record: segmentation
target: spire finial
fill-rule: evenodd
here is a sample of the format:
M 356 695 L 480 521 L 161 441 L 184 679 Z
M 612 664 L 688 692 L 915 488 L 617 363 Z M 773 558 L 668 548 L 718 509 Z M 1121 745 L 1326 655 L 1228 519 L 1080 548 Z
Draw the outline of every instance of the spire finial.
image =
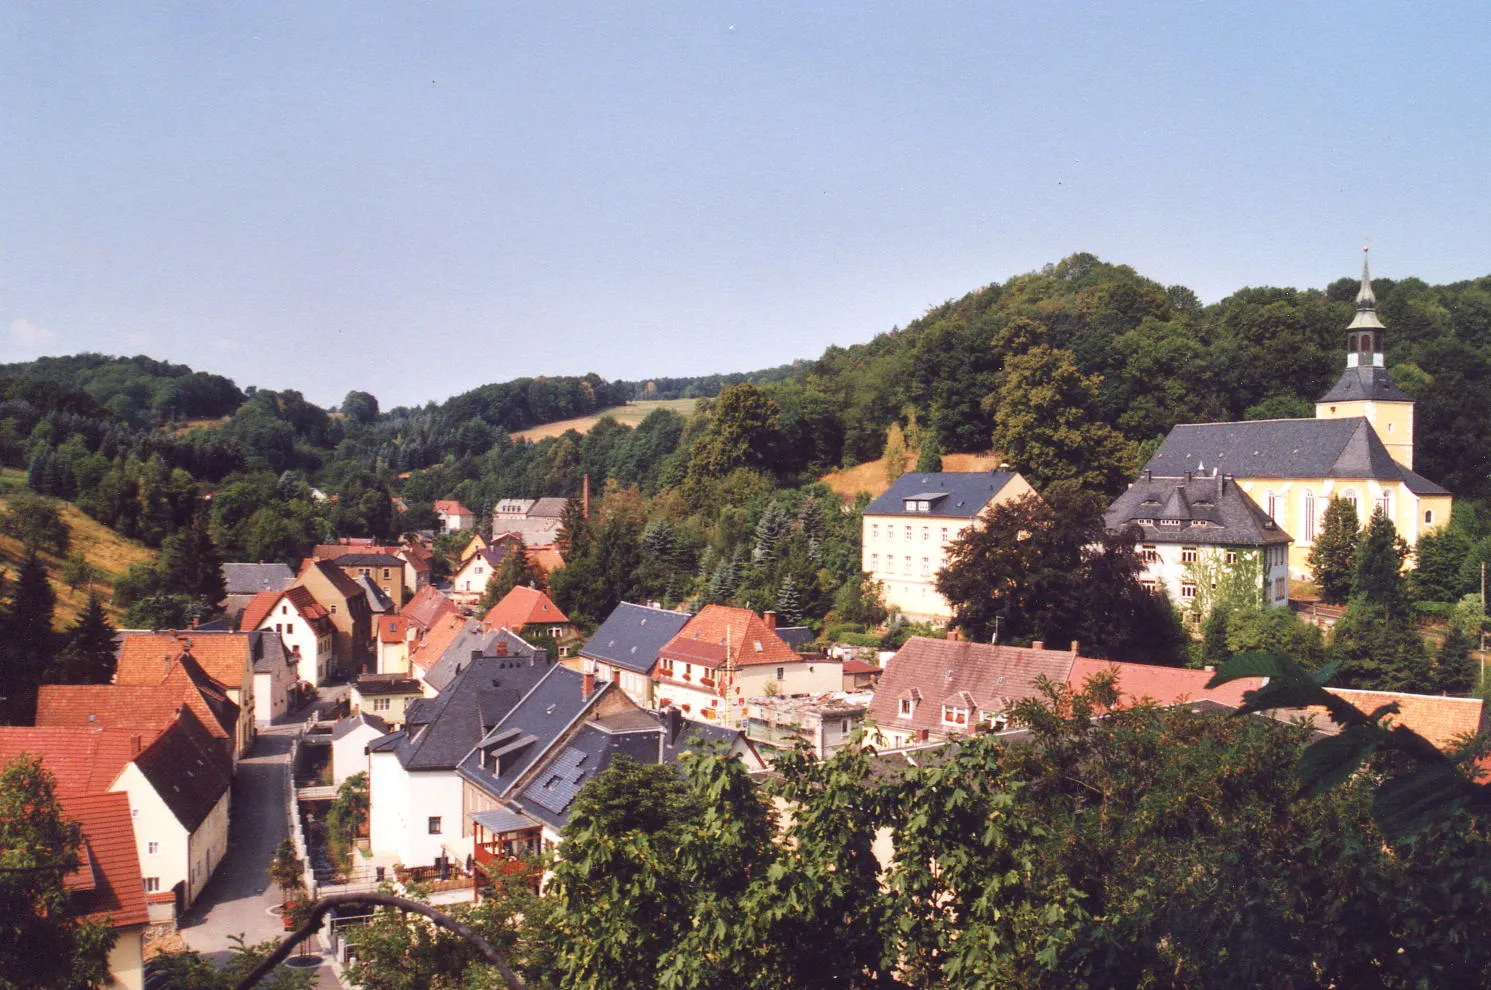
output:
M 1369 257 L 1370 245 L 1368 241 L 1363 248 L 1363 267 L 1360 288 L 1356 299 L 1358 312 L 1375 311 L 1375 296 L 1372 290 L 1369 269 Z

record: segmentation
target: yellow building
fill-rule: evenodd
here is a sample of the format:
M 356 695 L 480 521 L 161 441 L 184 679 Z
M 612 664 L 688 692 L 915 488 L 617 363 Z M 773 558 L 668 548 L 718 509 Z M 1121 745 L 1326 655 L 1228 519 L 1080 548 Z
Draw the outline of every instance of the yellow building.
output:
M 862 528 L 862 570 L 883 585 L 885 604 L 914 620 L 945 621 L 952 618 L 952 608 L 935 589 L 936 576 L 944 566 L 946 546 L 992 506 L 1034 492 L 1019 473 L 998 472 L 915 472 L 902 475 L 888 490 L 864 509 Z
M 1146 467 L 1156 476 L 1228 475 L 1294 539 L 1289 555 L 1289 572 L 1295 579 L 1310 579 L 1308 556 L 1330 497 L 1341 497 L 1355 505 L 1361 521 L 1380 507 L 1408 543 L 1450 521 L 1452 493 L 1413 471 L 1414 401 L 1393 384 L 1384 366 L 1381 336 L 1385 329 L 1378 316 L 1365 259 L 1356 315 L 1347 328 L 1346 368 L 1332 389 L 1316 403 L 1316 418 L 1180 425 L 1174 428 Z

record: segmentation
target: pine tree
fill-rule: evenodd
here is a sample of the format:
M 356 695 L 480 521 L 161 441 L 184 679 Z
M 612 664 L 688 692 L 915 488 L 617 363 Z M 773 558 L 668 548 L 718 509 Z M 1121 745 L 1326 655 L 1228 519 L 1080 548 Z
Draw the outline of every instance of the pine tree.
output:
M 1436 654 L 1435 660 L 1437 687 L 1439 691 L 1456 695 L 1467 695 L 1474 689 L 1478 673 L 1477 666 L 1470 653 L 1475 643 L 1461 629 L 1451 625 Z
M 736 566 L 733 561 L 725 561 L 718 565 L 711 575 L 705 593 L 705 598 L 708 603 L 717 604 L 724 604 L 729 602 L 733 596 L 737 582 Z
M 1378 508 L 1371 517 L 1356 550 L 1356 562 L 1349 605 L 1334 628 L 1331 656 L 1341 664 L 1341 679 L 1351 686 L 1380 690 L 1430 691 L 1434 686 L 1428 655 L 1410 614 L 1402 566 L 1408 551 L 1389 518 Z
M 919 450 L 915 470 L 919 473 L 936 473 L 942 471 L 942 451 L 935 432 L 928 431 L 925 435 Z
M 561 517 L 561 522 L 555 541 L 557 547 L 566 561 L 572 561 L 583 555 L 589 548 L 592 538 L 592 532 L 589 521 L 585 516 L 583 504 L 577 496 L 571 496 L 566 502 Z
M 768 562 L 777 559 L 780 554 L 782 540 L 786 533 L 788 525 L 787 515 L 778 503 L 772 502 L 766 507 L 756 527 L 752 558 L 758 562 Z
M 1320 529 L 1308 556 L 1308 563 L 1323 601 L 1329 604 L 1343 604 L 1351 594 L 1351 582 L 1355 571 L 1358 536 L 1358 521 L 1355 505 L 1340 497 L 1332 497 L 1326 507 Z
M 489 579 L 477 607 L 478 611 L 484 613 L 498 603 L 515 587 L 526 586 L 542 587 L 544 583 L 542 575 L 529 559 L 526 543 L 518 536 L 509 544 L 502 560 Z
M 796 625 L 802 619 L 802 602 L 795 580 L 789 575 L 784 578 L 776 597 L 776 610 L 779 623 L 783 625 Z
M 1215 666 L 1225 662 L 1233 655 L 1227 647 L 1227 639 L 1229 624 L 1229 610 L 1224 607 L 1214 607 L 1207 616 L 1203 629 L 1202 652 L 1203 663 L 1208 666 Z
M 112 681 L 117 663 L 114 640 L 115 631 L 109 622 L 102 606 L 95 597 L 90 596 L 87 607 L 74 625 L 68 630 L 66 643 L 48 672 L 47 680 L 54 683 L 73 684 L 107 684 Z
M 159 566 L 162 590 L 172 594 L 181 594 L 200 599 L 210 607 L 214 607 L 226 597 L 226 589 L 222 571 L 222 562 L 214 542 L 211 537 L 206 512 L 199 512 L 189 529 L 171 534 L 162 544 Z
M 34 552 L 27 556 L 19 575 L 10 608 L 5 620 L 5 636 L 0 648 L 0 691 L 5 697 L 9 718 L 28 721 L 34 705 L 36 689 L 53 658 L 56 646 L 52 625 L 55 607 L 55 599 L 44 568 Z

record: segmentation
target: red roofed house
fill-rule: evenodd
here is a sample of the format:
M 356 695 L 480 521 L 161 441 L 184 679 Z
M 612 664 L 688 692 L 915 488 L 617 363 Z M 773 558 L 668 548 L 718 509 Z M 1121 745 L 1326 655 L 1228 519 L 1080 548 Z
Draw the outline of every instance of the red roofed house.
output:
M 249 635 L 241 633 L 190 631 L 155 633 L 126 633 L 121 636 L 114 684 L 130 686 L 157 686 L 163 683 L 186 654 L 240 709 L 234 728 L 234 759 L 247 755 L 255 737 L 254 651 Z
M 884 671 L 881 667 L 860 659 L 851 659 L 843 662 L 842 672 L 843 676 L 842 690 L 848 692 L 873 691 Z
M 531 587 L 518 586 L 511 589 L 505 597 L 491 608 L 482 619 L 482 626 L 487 629 L 505 628 L 525 639 L 530 635 L 550 637 L 558 643 L 560 656 L 567 656 L 577 635 L 575 628 L 568 618 L 553 602 L 546 593 Z
M 842 683 L 842 663 L 825 657 L 798 654 L 775 633 L 775 613 L 759 615 L 747 609 L 710 604 L 688 620 L 658 652 L 652 675 L 658 708 L 676 706 L 687 715 L 736 724 L 742 716 L 744 699 L 768 695 L 817 694 L 840 690 Z
M 1185 702 L 1208 701 L 1231 707 L 1241 706 L 1245 692 L 1263 687 L 1263 678 L 1247 678 L 1233 681 L 1210 690 L 1205 687 L 1213 675 L 1212 671 L 1078 657 L 1075 657 L 1066 683 L 1074 691 L 1081 691 L 1091 678 L 1105 671 L 1116 674 L 1121 707 L 1147 700 L 1162 705 L 1171 705 Z
M 58 797 L 121 792 L 127 795 L 146 901 L 184 910 L 197 898 L 226 851 L 232 768 L 220 745 L 186 705 L 181 706 L 176 721 L 158 733 L 120 729 L 64 727 L 0 727 L 0 763 L 26 752 L 40 756 L 46 769 L 54 775 Z
M 253 598 L 244 610 L 240 620 L 240 629 L 272 631 L 279 634 L 285 646 L 295 658 L 297 680 L 317 685 L 326 684 L 333 660 L 336 628 L 326 607 L 319 603 L 306 587 L 297 585 L 281 592 L 263 592 Z
M 182 706 L 190 708 L 227 757 L 234 758 L 233 747 L 239 712 L 237 707 L 188 655 L 174 666 L 159 685 L 43 685 L 39 688 L 34 722 L 37 727 L 64 727 L 122 729 L 154 735 L 167 728 L 175 721 Z M 203 684 L 193 681 L 187 667 L 194 668 Z
M 1038 696 L 1037 680 L 1042 677 L 1063 684 L 1068 681 L 1076 656 L 1075 651 L 1056 651 L 1000 645 L 912 636 L 887 663 L 870 707 L 867 740 L 876 747 L 895 748 L 972 734 L 979 725 L 1002 729 L 1007 709 L 1016 701 Z
M 471 511 L 455 500 L 435 500 L 433 504 L 434 512 L 440 521 L 442 531 L 447 533 L 473 529 L 475 517 Z
M 293 586 L 305 588 L 317 602 L 326 609 L 335 630 L 333 637 L 333 663 L 328 667 L 327 678 L 353 674 L 373 660 L 371 613 L 365 590 L 333 563 L 324 560 L 306 559 Z
M 64 885 L 71 895 L 74 911 L 81 920 L 106 922 L 116 937 L 107 961 L 112 980 L 107 986 L 124 990 L 141 990 L 144 983 L 144 933 L 150 920 L 145 900 L 128 795 L 123 793 L 85 795 L 75 794 L 59 799 L 64 817 L 79 823 L 84 839 L 78 851 L 80 866 L 64 878 Z

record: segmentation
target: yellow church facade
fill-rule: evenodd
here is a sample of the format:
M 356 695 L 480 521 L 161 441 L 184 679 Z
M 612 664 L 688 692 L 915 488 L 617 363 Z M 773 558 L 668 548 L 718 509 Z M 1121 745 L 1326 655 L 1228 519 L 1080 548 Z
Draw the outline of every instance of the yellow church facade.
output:
M 1236 423 L 1183 424 L 1174 428 L 1146 467 L 1155 475 L 1228 475 L 1294 539 L 1289 554 L 1289 575 L 1302 581 L 1311 578 L 1308 557 L 1330 498 L 1341 497 L 1355 505 L 1361 523 L 1380 507 L 1407 541 L 1414 545 L 1422 535 L 1450 522 L 1452 493 L 1413 471 L 1414 401 L 1393 384 L 1385 369 L 1381 344 L 1382 326 L 1365 261 L 1355 317 L 1347 329 L 1346 367 L 1333 388 L 1317 402 L 1315 419 L 1249 421 Z

